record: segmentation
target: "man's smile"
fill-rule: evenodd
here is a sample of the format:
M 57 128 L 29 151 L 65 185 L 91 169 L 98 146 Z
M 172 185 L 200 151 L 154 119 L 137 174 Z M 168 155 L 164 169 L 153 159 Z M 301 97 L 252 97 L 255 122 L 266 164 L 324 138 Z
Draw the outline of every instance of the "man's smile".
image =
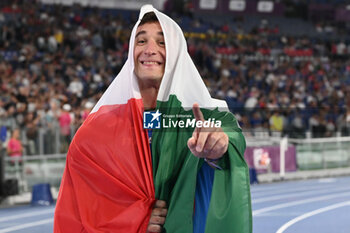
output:
M 155 61 L 141 61 L 141 64 L 146 65 L 161 65 L 162 63 L 163 62 Z

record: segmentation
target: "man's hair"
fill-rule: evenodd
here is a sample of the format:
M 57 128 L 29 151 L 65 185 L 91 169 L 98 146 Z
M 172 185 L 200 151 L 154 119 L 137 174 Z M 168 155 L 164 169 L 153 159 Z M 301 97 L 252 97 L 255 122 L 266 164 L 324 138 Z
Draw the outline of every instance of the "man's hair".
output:
M 138 26 L 144 25 L 144 24 L 148 23 L 152 23 L 159 22 L 157 17 L 156 16 L 154 12 L 149 12 L 145 14 L 142 19 L 139 25 Z

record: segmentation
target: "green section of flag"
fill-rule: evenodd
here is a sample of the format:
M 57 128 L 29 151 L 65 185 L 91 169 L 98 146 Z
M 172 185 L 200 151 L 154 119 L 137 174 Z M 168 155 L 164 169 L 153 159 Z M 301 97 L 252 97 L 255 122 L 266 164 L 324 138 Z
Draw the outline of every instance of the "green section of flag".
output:
M 192 136 L 193 129 L 177 128 L 154 130 L 152 138 L 152 148 L 153 170 L 156 198 L 167 201 L 168 205 L 168 213 L 164 227 L 168 233 L 189 233 L 193 232 L 193 227 L 192 223 L 194 206 L 194 201 L 197 173 L 203 160 L 193 156 L 187 146 L 187 140 Z M 207 218 L 206 233 L 228 232 L 233 233 L 248 233 L 252 232 L 252 224 L 251 205 L 248 168 L 243 158 L 245 147 L 245 140 L 235 118 L 231 113 L 218 111 L 218 109 L 211 110 L 201 109 L 205 119 L 211 118 L 221 120 L 223 130 L 228 134 L 230 141 L 228 151 L 224 158 L 220 161 L 220 165 L 225 169 L 221 170 L 216 170 L 214 180 L 212 196 Z M 185 115 L 192 114 L 192 110 L 186 111 L 181 107 L 181 103 L 175 95 L 170 95 L 168 101 L 164 102 L 158 101 L 157 108 L 163 114 L 174 115 L 178 114 Z

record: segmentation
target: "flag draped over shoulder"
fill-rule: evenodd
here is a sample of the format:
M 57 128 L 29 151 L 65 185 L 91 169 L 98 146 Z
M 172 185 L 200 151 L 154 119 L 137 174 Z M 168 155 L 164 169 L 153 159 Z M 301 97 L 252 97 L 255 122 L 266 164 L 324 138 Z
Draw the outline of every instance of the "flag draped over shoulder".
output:
M 95 232 L 145 233 L 155 198 L 168 202 L 168 213 L 164 227 L 167 233 L 191 233 L 193 229 L 194 198 L 197 173 L 203 161 L 193 156 L 187 146 L 187 141 L 191 136 L 194 129 L 179 128 L 165 128 L 153 131 L 151 153 L 147 133 L 143 128 L 143 105 L 136 77 L 133 72 L 134 67 L 133 52 L 135 33 L 139 23 L 145 13 L 152 11 L 156 14 L 164 34 L 166 50 L 166 60 L 165 71 L 157 98 L 157 107 L 163 115 L 172 115 L 179 119 L 184 115 L 193 115 L 191 109 L 193 103 L 198 102 L 206 120 L 210 118 L 222 121 L 222 127 L 229 137 L 228 151 L 220 162 L 223 169 L 215 171 L 212 195 L 206 223 L 206 233 L 228 232 L 239 233 L 252 232 L 252 224 L 248 169 L 243 157 L 245 146 L 245 141 L 235 118 L 228 110 L 225 102 L 211 98 L 187 51 L 186 42 L 179 26 L 170 18 L 156 10 L 148 4 L 141 9 L 139 20 L 134 27 L 130 38 L 128 59 L 119 74 L 106 91 L 76 134 L 70 146 L 55 213 L 54 232 Z

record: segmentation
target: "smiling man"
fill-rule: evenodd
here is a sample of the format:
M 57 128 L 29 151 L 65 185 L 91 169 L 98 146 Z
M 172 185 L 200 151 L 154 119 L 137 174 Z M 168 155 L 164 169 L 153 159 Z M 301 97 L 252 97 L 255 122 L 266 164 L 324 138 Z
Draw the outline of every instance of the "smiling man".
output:
M 128 59 L 120 72 L 101 98 L 75 136 L 70 146 L 55 213 L 54 232 L 104 232 L 138 233 L 151 232 L 185 233 L 215 233 L 219 232 L 242 233 L 252 233 L 252 222 L 248 170 L 244 160 L 245 140 L 234 116 L 228 111 L 226 102 L 212 99 L 187 51 L 186 41 L 180 28 L 174 21 L 148 4 L 141 9 L 140 16 L 131 34 Z M 198 122 L 213 118 L 222 122 L 221 127 L 174 128 L 153 130 L 143 128 L 143 111 L 156 110 L 165 115 L 172 116 L 194 116 Z
M 162 78 L 164 73 L 166 54 L 165 44 L 164 40 L 164 36 L 160 24 L 157 22 L 152 22 L 150 23 L 144 23 L 138 27 L 135 40 L 134 51 L 134 60 L 135 64 L 134 71 L 138 79 L 144 81 L 149 81 L 153 80 L 160 84 Z M 146 16 L 146 18 L 150 18 L 150 16 Z
M 151 109 L 156 107 L 156 99 L 161 81 L 163 76 L 165 67 L 166 53 L 164 37 L 161 27 L 155 15 L 148 14 L 143 19 L 137 29 L 134 46 L 134 72 L 137 78 L 145 109 Z

